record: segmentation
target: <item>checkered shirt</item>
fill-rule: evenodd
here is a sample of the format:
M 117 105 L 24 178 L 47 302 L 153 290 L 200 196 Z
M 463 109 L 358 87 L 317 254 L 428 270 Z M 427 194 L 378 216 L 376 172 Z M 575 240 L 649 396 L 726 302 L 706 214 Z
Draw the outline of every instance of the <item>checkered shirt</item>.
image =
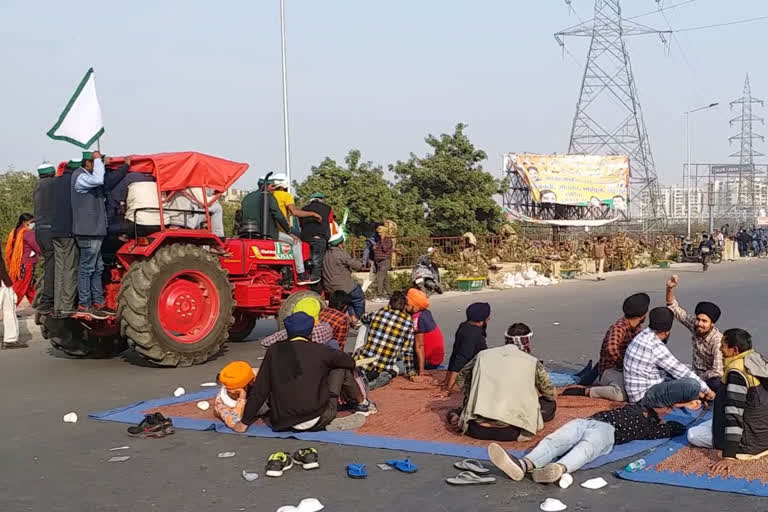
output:
M 319 317 L 320 322 L 324 322 L 330 325 L 333 332 L 333 337 L 338 343 L 341 350 L 343 351 L 350 327 L 350 321 L 348 315 L 345 313 L 332 308 L 326 308 L 321 311 Z
M 626 318 L 622 317 L 610 327 L 606 333 L 602 344 L 599 364 L 600 372 L 610 369 L 622 371 L 624 355 L 628 346 L 636 334 L 642 329 L 642 325 L 638 324 L 634 329 Z
M 320 322 L 315 325 L 311 333 L 310 341 L 321 344 L 328 344 L 333 338 L 333 332 L 330 325 L 324 322 Z M 263 347 L 268 347 L 279 341 L 283 341 L 288 339 L 287 331 L 283 329 L 263 339 L 261 343 Z
M 705 392 L 709 390 L 708 386 L 691 370 L 677 360 L 658 336 L 649 328 L 644 328 L 631 342 L 624 357 L 624 378 L 625 388 L 630 402 L 635 403 L 643 399 L 646 393 L 652 386 L 671 379 L 694 378 L 700 383 L 701 391 Z
M 378 358 L 375 362 L 361 368 L 365 371 L 376 371 L 380 373 L 386 371 L 397 373 L 396 361 L 402 357 L 407 377 L 415 376 L 414 354 L 413 356 L 415 335 L 411 316 L 404 312 L 385 307 L 371 315 L 363 315 L 363 323 L 369 323 L 369 328 L 365 345 L 353 355 L 356 360 L 372 357 Z
M 689 313 L 679 305 L 676 300 L 666 306 L 674 313 L 678 321 L 692 332 L 692 367 L 696 374 L 705 380 L 716 377 L 721 379 L 724 373 L 724 368 L 722 354 L 720 350 L 723 335 L 714 325 L 712 329 L 704 338 L 699 338 L 695 332 L 695 328 L 696 316 Z

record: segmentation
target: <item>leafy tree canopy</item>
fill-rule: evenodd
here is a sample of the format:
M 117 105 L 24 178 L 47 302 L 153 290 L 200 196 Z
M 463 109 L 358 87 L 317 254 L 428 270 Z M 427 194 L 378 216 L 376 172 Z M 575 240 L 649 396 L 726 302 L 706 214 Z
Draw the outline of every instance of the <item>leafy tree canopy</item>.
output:
M 383 169 L 371 162 L 362 162 L 360 150 L 351 150 L 345 159 L 345 165 L 340 165 L 332 159 L 327 158 L 318 166 L 312 168 L 310 176 L 300 184 L 294 184 L 297 195 L 302 205 L 308 201 L 311 194 L 318 192 L 325 194 L 327 202 L 333 209 L 339 222 L 345 207 L 349 209 L 348 229 L 352 234 L 363 235 L 370 233 L 372 224 L 388 219 L 395 221 L 398 225 L 399 234 L 405 236 L 424 236 L 428 234 L 424 226 L 424 208 L 414 192 L 402 194 L 390 183 L 385 179 Z
M 35 175 L 27 172 L 17 171 L 10 169 L 0 176 L 0 235 L 2 238 L 3 247 L 9 232 L 14 229 L 21 213 L 27 213 L 34 214 L 34 190 L 38 179 Z
M 421 158 L 412 153 L 407 162 L 399 161 L 389 168 L 398 179 L 397 188 L 404 193 L 414 193 L 428 205 L 429 214 L 424 222 L 432 236 L 454 236 L 469 231 L 480 234 L 496 231 L 500 225 L 502 211 L 493 196 L 503 192 L 503 183 L 482 169 L 481 162 L 487 158 L 486 152 L 475 148 L 464 132 L 465 125 L 459 123 L 452 135 L 443 134 L 438 138 L 430 134 L 425 140 L 433 152 Z

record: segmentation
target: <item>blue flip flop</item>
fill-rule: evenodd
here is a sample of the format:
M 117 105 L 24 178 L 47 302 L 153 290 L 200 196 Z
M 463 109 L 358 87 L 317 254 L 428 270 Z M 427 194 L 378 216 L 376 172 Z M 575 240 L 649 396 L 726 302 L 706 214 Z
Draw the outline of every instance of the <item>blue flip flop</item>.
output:
M 367 473 L 365 469 L 365 465 L 357 463 L 352 463 L 347 466 L 347 474 L 350 478 L 355 479 L 363 479 L 368 477 Z
M 402 472 L 407 473 L 415 473 L 418 469 L 418 467 L 414 465 L 409 461 L 411 460 L 407 458 L 403 460 L 389 460 L 385 463 Z

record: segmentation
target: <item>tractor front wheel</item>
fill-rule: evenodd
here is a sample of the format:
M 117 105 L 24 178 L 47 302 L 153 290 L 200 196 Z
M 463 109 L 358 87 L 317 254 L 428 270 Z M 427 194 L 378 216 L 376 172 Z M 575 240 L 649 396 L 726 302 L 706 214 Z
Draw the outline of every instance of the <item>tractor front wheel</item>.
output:
M 284 322 L 285 318 L 291 315 L 299 301 L 305 298 L 315 298 L 320 304 L 322 310 L 326 307 L 325 302 L 320 294 L 307 290 L 302 290 L 294 293 L 288 296 L 282 303 L 277 316 L 278 330 L 284 329 Z
M 189 244 L 174 244 L 161 248 L 148 260 L 134 263 L 123 279 L 118 299 L 121 331 L 131 342 L 136 352 L 158 366 L 188 366 L 204 363 L 221 350 L 228 337 L 229 329 L 233 321 L 234 300 L 231 285 L 217 258 L 208 251 L 198 246 Z

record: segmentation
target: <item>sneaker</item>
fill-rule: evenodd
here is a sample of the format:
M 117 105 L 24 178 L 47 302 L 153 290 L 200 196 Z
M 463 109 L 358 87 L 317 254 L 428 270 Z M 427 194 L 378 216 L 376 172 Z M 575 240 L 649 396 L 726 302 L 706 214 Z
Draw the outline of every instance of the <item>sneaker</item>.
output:
M 91 318 L 98 320 L 104 320 L 108 319 L 111 315 L 105 311 L 100 309 L 94 305 L 88 309 L 88 313 Z
M 101 304 L 94 304 L 93 309 L 97 310 L 97 311 L 110 316 L 114 316 L 116 315 L 116 311 L 114 309 L 106 307 L 105 305 Z
M 284 452 L 276 452 L 269 456 L 265 469 L 266 476 L 271 477 L 281 477 L 283 473 L 293 467 L 293 461 L 292 457 Z
M 292 457 L 294 461 L 301 465 L 305 470 L 309 470 L 319 468 L 319 454 L 315 448 L 303 448 L 294 453 Z
M 352 410 L 356 413 L 367 417 L 368 416 L 377 413 L 377 408 L 375 404 L 370 400 L 366 400 L 366 403 L 356 404 L 352 405 Z
M 74 312 L 73 312 L 72 316 L 78 315 L 79 316 L 83 316 L 92 317 L 92 308 L 81 305 L 80 304 Z
M 161 413 L 158 412 L 154 414 L 155 422 L 162 424 L 163 428 L 163 432 L 167 435 L 173 434 L 175 431 L 172 420 L 173 419 L 164 417 Z
M 166 436 L 165 427 L 166 426 L 163 422 L 158 420 L 156 414 L 147 414 L 144 418 L 138 425 L 129 427 L 127 430 L 128 435 L 133 437 L 148 438 L 158 438 Z
M 308 273 L 306 272 L 298 276 L 299 279 L 297 283 L 299 285 L 308 285 L 315 284 L 319 282 L 320 282 L 320 278 L 314 278 Z

